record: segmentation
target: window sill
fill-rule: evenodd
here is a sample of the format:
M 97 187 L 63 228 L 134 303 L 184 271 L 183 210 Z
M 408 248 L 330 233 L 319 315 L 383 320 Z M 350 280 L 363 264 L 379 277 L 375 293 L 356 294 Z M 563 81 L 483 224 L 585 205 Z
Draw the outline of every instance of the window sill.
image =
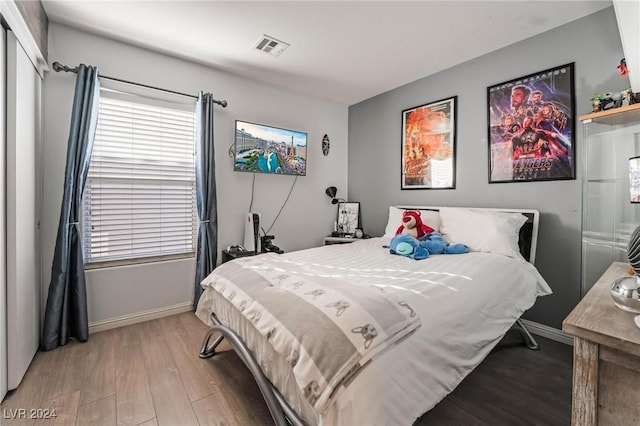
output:
M 102 261 L 89 262 L 84 264 L 85 270 L 91 270 L 115 267 L 136 265 L 169 261 L 185 259 L 191 258 L 195 258 L 195 252 L 189 252 L 191 253 L 186 253 L 171 255 L 166 255 L 149 257 L 129 259 Z

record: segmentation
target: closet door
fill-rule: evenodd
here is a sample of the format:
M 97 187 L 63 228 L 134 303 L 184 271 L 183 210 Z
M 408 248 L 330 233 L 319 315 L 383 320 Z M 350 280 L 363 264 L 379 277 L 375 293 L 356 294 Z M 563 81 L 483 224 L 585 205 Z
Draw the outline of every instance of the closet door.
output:
M 17 388 L 39 346 L 40 330 L 40 314 L 39 243 L 37 204 L 37 180 L 36 153 L 40 143 L 41 115 L 41 78 L 12 32 L 7 30 L 6 62 L 6 117 L 7 136 L 6 163 L 6 197 L 7 319 L 8 389 Z
M 6 223 L 5 219 L 6 203 L 5 178 L 6 172 L 5 168 L 6 150 L 6 64 L 5 60 L 6 44 L 6 31 L 0 24 L 0 400 L 2 400 L 6 394 L 8 389 L 7 374 L 7 330 L 6 311 L 7 307 L 6 290 Z

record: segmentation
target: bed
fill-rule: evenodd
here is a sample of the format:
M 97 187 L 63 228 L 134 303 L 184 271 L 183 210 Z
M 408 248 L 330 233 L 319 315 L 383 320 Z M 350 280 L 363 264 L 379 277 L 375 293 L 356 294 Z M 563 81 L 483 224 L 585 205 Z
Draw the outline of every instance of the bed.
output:
M 349 244 L 324 246 L 281 255 L 269 254 L 242 258 L 220 265 L 202 283 L 204 291 L 195 314 L 211 327 L 204 339 L 200 356 L 207 358 L 215 355 L 215 348 L 223 338 L 227 339 L 255 377 L 276 424 L 341 425 L 365 424 L 410 425 L 452 391 L 490 352 L 510 328 L 516 326 L 532 349 L 538 346 L 520 320 L 520 316 L 535 303 L 537 297 L 550 294 L 551 290 L 534 266 L 539 214 L 535 210 L 524 210 L 390 206 L 385 236 L 355 241 Z M 366 331 L 349 326 L 352 340 L 364 336 L 364 345 L 358 344 L 361 358 L 345 367 L 349 370 L 334 383 L 327 380 L 315 395 L 309 389 L 309 380 L 300 375 L 318 373 L 303 362 L 301 353 L 313 346 L 323 353 L 323 360 L 309 360 L 314 368 L 342 355 L 341 336 L 324 336 L 323 330 L 331 327 L 312 314 L 308 305 L 296 310 L 296 297 L 315 304 L 330 317 L 338 317 L 345 309 L 328 296 L 343 289 L 352 306 L 349 313 L 359 306 L 353 293 L 376 297 L 374 288 L 387 299 L 373 301 L 382 306 L 391 302 L 404 316 L 388 329 L 396 333 L 393 341 L 369 348 Z M 468 254 L 432 255 L 422 261 L 391 254 L 388 246 L 405 209 L 420 210 L 424 222 L 439 232 L 451 243 L 465 243 L 471 250 Z M 284 343 L 283 332 L 267 322 L 272 314 L 263 311 L 262 317 L 246 307 L 246 299 L 262 280 L 268 293 L 279 295 L 270 302 L 251 302 L 251 306 L 282 302 L 271 309 L 298 319 L 294 327 L 303 329 L 297 341 Z M 382 324 L 387 319 L 371 319 L 383 336 L 387 331 Z M 393 310 L 385 307 L 382 314 L 391 316 Z

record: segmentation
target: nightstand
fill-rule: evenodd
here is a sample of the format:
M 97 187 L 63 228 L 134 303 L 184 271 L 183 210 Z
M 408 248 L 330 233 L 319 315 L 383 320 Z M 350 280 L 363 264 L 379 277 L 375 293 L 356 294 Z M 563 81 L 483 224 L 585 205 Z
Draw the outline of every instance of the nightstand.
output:
M 572 425 L 588 426 L 607 425 L 626 425 L 637 424 L 640 417 L 640 406 L 638 402 L 638 383 L 640 383 L 640 331 L 634 324 L 634 314 L 626 312 L 616 307 L 610 293 L 610 288 L 615 280 L 628 275 L 628 263 L 614 262 L 594 285 L 563 322 L 562 327 L 563 331 L 574 336 L 574 341 Z
M 345 244 L 351 243 L 359 239 L 352 237 L 341 237 L 327 236 L 325 237 L 324 238 L 324 245 Z
M 244 251 L 236 250 L 231 251 L 227 250 L 223 250 L 222 253 L 222 263 L 225 263 L 231 260 L 242 257 L 252 256 L 256 255 L 256 252 L 252 251 L 242 250 Z

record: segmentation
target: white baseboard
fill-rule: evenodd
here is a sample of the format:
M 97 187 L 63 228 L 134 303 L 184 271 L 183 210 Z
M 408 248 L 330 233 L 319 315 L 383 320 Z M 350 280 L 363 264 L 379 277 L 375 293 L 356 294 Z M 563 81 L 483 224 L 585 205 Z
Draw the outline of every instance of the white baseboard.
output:
M 99 321 L 89 323 L 89 332 L 90 334 L 102 331 L 142 322 L 155 319 L 190 311 L 193 311 L 193 304 L 190 302 L 185 302 L 179 304 L 136 313 Z
M 529 320 L 523 319 L 521 320 L 530 332 L 537 335 L 562 343 L 573 346 L 573 337 L 567 334 L 562 331 L 549 326 L 548 326 L 531 321 Z

